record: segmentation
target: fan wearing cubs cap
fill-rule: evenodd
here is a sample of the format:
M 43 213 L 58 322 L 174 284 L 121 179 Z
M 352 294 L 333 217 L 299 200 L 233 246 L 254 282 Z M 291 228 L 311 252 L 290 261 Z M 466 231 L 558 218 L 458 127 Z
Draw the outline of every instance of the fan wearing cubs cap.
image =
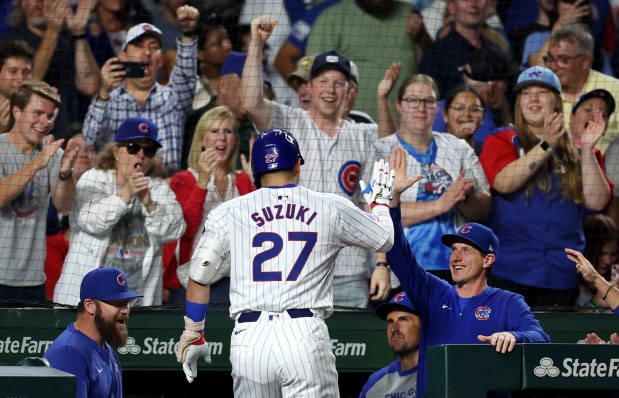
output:
M 376 314 L 382 319 L 386 321 L 387 327 L 387 338 L 390 347 L 399 358 L 395 361 L 371 375 L 360 393 L 360 398 L 377 398 L 402 396 L 416 397 L 417 371 L 420 337 L 420 319 L 416 310 L 405 292 L 397 293 L 388 303 L 379 304 L 376 309 Z
M 408 178 L 406 174 L 406 158 L 404 150 L 398 149 L 392 153 L 390 166 L 395 172 L 391 216 L 394 223 L 395 237 L 394 245 L 387 255 L 387 260 L 400 282 L 421 320 L 421 337 L 420 341 L 417 386 L 417 396 L 424 396 L 428 382 L 426 353 L 429 347 L 445 344 L 489 344 L 496 348 L 497 353 L 505 354 L 512 351 L 516 343 L 550 342 L 549 336 L 544 332 L 521 295 L 489 286 L 487 281 L 489 272 L 506 250 L 506 244 L 500 241 L 490 228 L 476 223 L 467 223 L 458 228 L 456 232 L 442 235 L 442 244 L 452 249 L 449 262 L 453 285 L 425 271 L 412 252 L 402 226 L 402 212 L 400 208 L 400 195 L 420 177 Z
M 69 250 L 65 259 L 60 276 L 54 290 L 54 302 L 75 306 L 79 300 L 79 280 L 89 271 L 99 266 L 116 267 L 123 270 L 132 286 L 144 296 L 133 304 L 147 306 L 162 305 L 162 248 L 165 243 L 179 239 L 183 235 L 186 226 L 181 208 L 169 186 L 161 178 L 163 167 L 158 153 L 160 149 L 159 128 L 151 120 L 140 117 L 130 117 L 122 123 L 116 131 L 114 141 L 106 145 L 100 153 L 97 165 L 83 174 L 77 184 L 76 203 L 70 216 L 73 221 Z
M 565 127 L 562 98 L 562 85 L 557 75 L 549 69 L 535 66 L 522 71 L 516 80 L 515 125 L 501 129 L 495 134 L 487 138 L 482 149 L 480 160 L 494 192 L 492 211 L 487 222 L 505 245 L 493 268 L 493 285 L 509 289 L 523 295 L 530 306 L 573 306 L 578 293 L 579 280 L 577 272 L 562 253 L 565 246 L 582 252 L 585 246 L 583 227 L 584 218 L 592 211 L 597 212 L 607 208 L 611 199 L 611 187 L 604 174 L 602 158 L 596 155 L 594 147 L 604 132 L 605 122 L 602 113 L 597 111 L 577 128 L 582 136 L 579 151 Z M 581 105 L 577 112 L 589 109 Z
M 359 179 L 370 180 L 376 156 L 374 143 L 379 136 L 377 124 L 371 123 L 354 123 L 344 118 L 354 75 L 350 60 L 342 53 L 332 50 L 317 54 L 309 70 L 309 80 L 310 102 L 307 110 L 291 107 L 264 98 L 262 86 L 261 52 L 278 22 L 266 16 L 253 19 L 251 26 L 251 39 L 243 72 L 241 95 L 243 106 L 260 131 L 272 128 L 285 128 L 294 133 L 307 165 L 300 177 L 300 184 L 318 192 L 335 194 L 351 199 L 357 207 L 364 208 L 365 202 L 358 184 Z M 387 266 L 374 267 L 375 262 L 372 253 L 357 247 L 348 247 L 341 251 L 336 260 L 334 299 L 335 305 L 356 308 L 367 308 L 370 300 L 379 301 L 387 298 L 390 290 L 390 272 Z
M 185 329 L 180 338 L 177 358 L 190 384 L 198 375 L 198 360 L 210 361 L 206 321 L 211 285 L 222 272 L 230 275 L 230 317 L 235 321 L 230 353 L 235 397 L 279 397 L 339 396 L 338 378 L 328 330 L 324 320 L 333 313 L 333 275 L 337 254 L 346 246 L 357 246 L 367 250 L 385 252 L 391 247 L 392 227 L 387 205 L 394 176 L 385 161 L 375 162 L 372 184 L 359 183 L 373 215 L 369 215 L 341 196 L 316 192 L 297 184 L 306 159 L 295 137 L 285 129 L 270 129 L 258 135 L 252 147 L 251 165 L 258 190 L 222 203 L 209 213 L 202 236 L 194 252 L 190 267 L 186 306 Z
M 174 40 L 170 37 L 164 37 L 160 29 L 150 23 L 142 23 L 132 27 L 128 32 L 123 51 L 117 56 L 107 60 L 101 70 L 101 82 L 99 89 L 88 110 L 84 123 L 84 136 L 87 144 L 93 145 L 99 150 L 108 142 L 113 140 L 116 129 L 129 117 L 138 116 L 151 119 L 160 129 L 159 137 L 162 147 L 163 164 L 171 171 L 179 170 L 181 163 L 181 151 L 183 131 L 186 118 L 191 109 L 196 81 L 198 39 L 196 30 L 200 13 L 193 7 L 185 5 L 176 9 L 176 17 L 183 34 L 177 38 L 177 53 L 174 66 L 168 83 L 164 85 L 157 82 L 158 75 L 162 67 L 162 48 L 164 40 Z
M 121 366 L 114 350 L 126 345 L 128 337 L 127 321 L 130 313 L 129 301 L 143 296 L 141 294 L 131 291 L 125 273 L 118 268 L 97 268 L 85 275 L 81 283 L 77 308 L 77 319 L 62 332 L 45 352 L 44 356 L 52 367 L 75 375 L 77 379 L 76 397 L 123 397 Z

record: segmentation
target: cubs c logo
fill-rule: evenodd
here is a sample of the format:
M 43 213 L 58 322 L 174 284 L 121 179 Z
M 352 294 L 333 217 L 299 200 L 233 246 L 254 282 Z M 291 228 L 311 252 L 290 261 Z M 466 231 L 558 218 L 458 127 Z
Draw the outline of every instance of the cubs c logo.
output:
M 148 123 L 143 122 L 138 125 L 138 130 L 143 133 L 146 134 L 148 134 L 149 130 L 149 126 Z
M 153 30 L 153 27 L 151 25 L 147 24 L 146 23 L 143 27 L 144 32 L 145 31 L 149 31 Z
M 124 286 L 126 284 L 126 280 L 124 275 L 123 274 L 119 274 L 117 277 L 117 281 L 119 285 Z
M 471 231 L 473 227 L 473 226 L 469 224 L 467 224 L 462 227 L 460 231 L 461 233 L 465 234 Z
M 491 310 L 489 307 L 485 306 L 479 306 L 475 311 L 475 316 L 478 320 L 482 321 L 486 321 L 490 318 Z
M 360 163 L 356 161 L 348 161 L 342 165 L 338 173 L 338 182 L 343 191 L 348 195 L 351 196 L 353 195 L 357 187 L 360 173 Z
M 404 292 L 400 292 L 402 293 L 398 293 L 395 297 L 394 295 L 393 301 L 396 302 L 402 302 L 404 299 L 405 294 Z

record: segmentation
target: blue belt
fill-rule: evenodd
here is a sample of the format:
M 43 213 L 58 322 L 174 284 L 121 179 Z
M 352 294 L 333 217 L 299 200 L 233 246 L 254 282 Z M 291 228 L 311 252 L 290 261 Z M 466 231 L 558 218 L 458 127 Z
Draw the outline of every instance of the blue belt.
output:
M 259 318 L 262 313 L 261 311 L 248 311 L 250 312 L 245 312 L 240 315 L 237 320 L 240 323 L 252 322 L 256 322 Z M 313 312 L 309 309 L 289 309 L 285 311 L 292 318 L 298 318 L 313 317 Z

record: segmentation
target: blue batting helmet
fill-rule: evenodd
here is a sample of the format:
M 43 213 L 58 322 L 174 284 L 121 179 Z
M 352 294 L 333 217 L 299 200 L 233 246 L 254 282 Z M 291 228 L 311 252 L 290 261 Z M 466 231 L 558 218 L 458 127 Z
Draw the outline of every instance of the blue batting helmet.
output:
M 260 189 L 260 175 L 266 172 L 278 170 L 288 170 L 293 168 L 299 159 L 301 165 L 305 163 L 300 151 L 299 146 L 297 141 L 291 133 L 282 129 L 269 129 L 258 135 L 253 145 L 251 156 L 251 161 L 255 185 Z

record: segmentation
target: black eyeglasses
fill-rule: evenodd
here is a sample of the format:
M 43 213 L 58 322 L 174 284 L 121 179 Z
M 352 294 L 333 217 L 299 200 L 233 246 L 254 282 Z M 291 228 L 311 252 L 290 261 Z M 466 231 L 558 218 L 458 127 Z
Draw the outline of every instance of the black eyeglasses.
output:
M 408 97 L 410 98 L 404 98 L 400 101 L 407 104 L 412 108 L 416 108 L 420 107 L 421 103 L 423 103 L 426 109 L 433 109 L 437 107 L 437 100 L 432 98 L 421 99 L 417 98 L 412 98 Z
M 563 66 L 565 66 L 571 62 L 573 60 L 581 57 L 585 54 L 581 54 L 572 56 L 560 56 L 556 57 L 556 58 L 548 54 L 546 56 L 542 57 L 543 61 L 544 61 L 545 65 L 550 66 L 553 62 L 557 62 L 559 64 Z
M 151 158 L 155 156 L 159 148 L 155 143 L 150 144 L 146 146 L 142 146 L 135 142 L 129 141 L 125 142 L 121 142 L 117 145 L 121 147 L 126 147 L 129 154 L 134 155 L 138 154 L 140 150 L 143 150 L 145 157 Z

